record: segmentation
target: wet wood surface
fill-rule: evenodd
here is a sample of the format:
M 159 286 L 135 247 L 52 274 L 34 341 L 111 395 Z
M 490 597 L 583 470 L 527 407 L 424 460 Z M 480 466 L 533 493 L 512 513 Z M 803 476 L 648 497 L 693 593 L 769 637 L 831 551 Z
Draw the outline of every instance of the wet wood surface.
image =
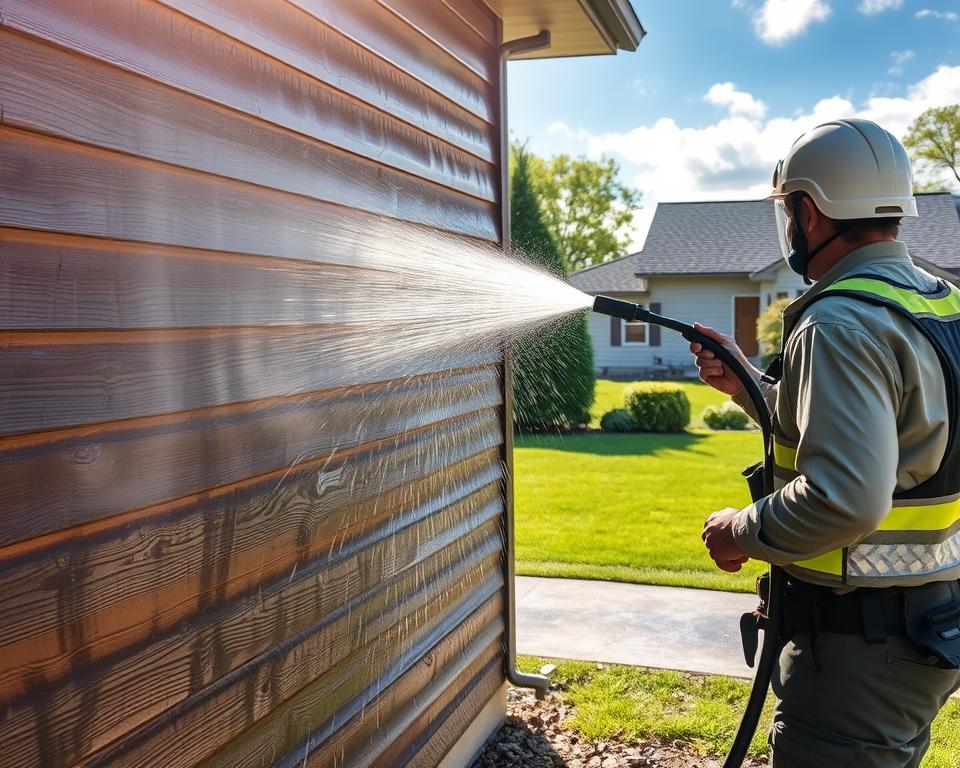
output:
M 495 353 L 431 348 L 380 359 L 356 354 L 370 328 L 345 316 L 336 299 L 342 286 L 396 281 L 395 266 L 358 255 L 355 233 L 380 232 L 400 249 L 427 227 L 493 243 L 500 231 L 497 19 L 477 0 L 309 2 L 289 0 L 10 0 L 0 19 L 0 755 L 17 768 L 85 766 L 256 766 L 374 760 L 382 753 L 435 765 L 502 680 L 502 387 Z

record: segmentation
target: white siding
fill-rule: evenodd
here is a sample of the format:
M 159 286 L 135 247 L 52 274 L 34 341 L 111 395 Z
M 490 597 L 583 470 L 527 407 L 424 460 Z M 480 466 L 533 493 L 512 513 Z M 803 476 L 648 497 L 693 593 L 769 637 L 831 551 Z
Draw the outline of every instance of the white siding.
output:
M 641 295 L 613 294 L 617 297 L 644 304 L 660 303 L 662 314 L 690 323 L 698 321 L 731 336 L 733 331 L 733 296 L 738 295 L 758 295 L 758 284 L 746 278 L 718 278 L 695 276 L 650 278 L 649 293 Z M 665 365 L 691 367 L 691 358 L 687 343 L 680 335 L 665 329 L 661 333 L 661 345 L 657 347 L 627 344 L 616 347 L 611 346 L 610 317 L 590 312 L 589 327 L 594 347 L 595 366 L 601 373 L 605 368 L 612 372 L 655 367 L 653 357 L 660 357 Z
M 804 282 L 802 277 L 791 270 L 788 265 L 782 262 L 773 275 L 764 275 L 771 278 L 760 283 L 761 310 L 777 299 L 777 293 L 786 293 L 789 299 L 793 300 L 808 287 Z

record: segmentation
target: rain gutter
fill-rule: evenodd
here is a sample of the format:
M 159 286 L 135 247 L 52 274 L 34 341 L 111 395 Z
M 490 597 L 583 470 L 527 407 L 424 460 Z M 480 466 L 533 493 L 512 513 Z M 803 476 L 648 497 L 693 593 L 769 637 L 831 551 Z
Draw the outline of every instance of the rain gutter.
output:
M 513 465 L 513 438 L 512 369 L 509 347 L 505 345 L 502 352 L 501 375 L 503 389 L 501 462 L 504 474 L 504 580 L 505 598 L 504 602 L 505 650 L 505 672 L 507 680 L 516 687 L 535 689 L 538 698 L 544 698 L 549 688 L 549 679 L 544 676 L 524 673 L 518 670 L 516 664 L 516 606 Z M 503 43 L 498 49 L 499 67 L 500 169 L 501 241 L 505 251 L 510 245 L 509 160 L 509 138 L 507 120 L 507 58 L 516 54 L 549 47 L 551 40 L 550 32 L 545 30 L 536 35 Z

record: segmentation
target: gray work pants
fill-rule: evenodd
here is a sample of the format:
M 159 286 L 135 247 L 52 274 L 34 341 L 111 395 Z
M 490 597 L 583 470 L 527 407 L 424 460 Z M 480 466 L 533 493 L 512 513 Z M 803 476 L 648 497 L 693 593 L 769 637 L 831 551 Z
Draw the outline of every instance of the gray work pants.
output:
M 778 701 L 770 737 L 774 748 L 771 764 L 774 768 L 918 768 L 930 741 L 930 724 L 949 697 L 960 685 L 960 670 L 939 668 L 933 658 L 905 637 L 888 637 L 886 643 L 868 643 L 865 637 L 821 632 L 816 642 L 819 673 L 812 662 L 809 633 L 797 634 L 782 650 L 778 672 L 772 684 Z

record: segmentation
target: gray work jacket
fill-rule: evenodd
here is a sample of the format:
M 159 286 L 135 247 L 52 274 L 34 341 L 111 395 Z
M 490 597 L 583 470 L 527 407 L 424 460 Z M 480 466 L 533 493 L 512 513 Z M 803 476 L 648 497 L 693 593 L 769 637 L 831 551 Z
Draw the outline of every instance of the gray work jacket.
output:
M 827 272 L 807 293 L 789 305 L 784 312 L 784 330 L 792 329 L 785 344 L 783 377 L 778 385 L 760 384 L 785 436 L 796 443 L 796 469 L 799 475 L 769 496 L 741 510 L 732 530 L 739 547 L 750 557 L 786 567 L 854 543 L 876 530 L 890 509 L 893 493 L 917 486 L 938 471 L 947 445 L 949 426 L 947 399 L 942 369 L 933 346 L 911 322 L 890 309 L 842 296 L 827 296 L 812 304 L 814 298 L 834 281 L 855 274 L 872 274 L 928 291 L 934 289 L 937 279 L 913 264 L 903 243 L 896 241 L 874 243 L 851 252 Z M 742 393 L 734 400 L 750 410 Z

